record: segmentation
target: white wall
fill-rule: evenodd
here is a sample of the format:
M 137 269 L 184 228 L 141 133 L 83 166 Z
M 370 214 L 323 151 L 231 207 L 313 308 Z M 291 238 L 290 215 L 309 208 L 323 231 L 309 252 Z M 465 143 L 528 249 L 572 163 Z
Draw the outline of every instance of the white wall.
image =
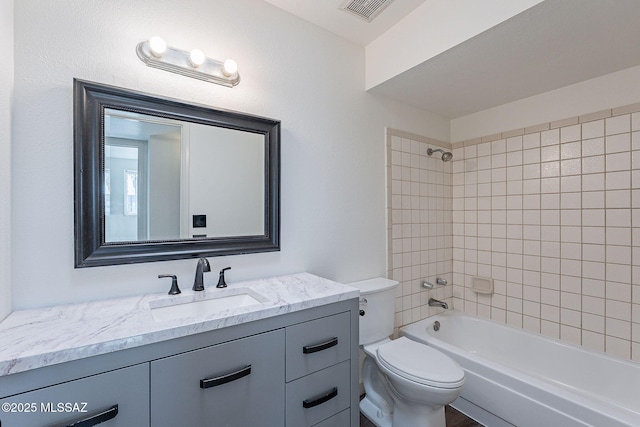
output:
M 640 65 L 631 68 L 582 82 L 538 95 L 516 101 L 451 120 L 451 141 L 456 142 L 523 128 L 557 120 L 569 118 L 635 103 L 640 100 Z
M 368 90 L 401 73 L 442 53 L 541 2 L 541 0 L 491 0 L 487 1 L 465 0 L 427 0 L 392 28 L 366 46 L 366 86 Z
M 11 311 L 12 304 L 11 285 L 11 248 L 10 243 L 11 239 L 10 228 L 11 207 L 10 203 L 11 191 L 11 109 L 13 98 L 12 92 L 13 88 L 13 0 L 0 0 L 0 52 L 3 52 L 3 59 L 0 63 L 0 321 Z
M 343 282 L 385 274 L 385 125 L 443 140 L 449 140 L 449 122 L 414 109 L 364 92 L 364 50 L 259 0 L 162 2 L 113 0 L 49 2 L 22 0 L 15 3 L 15 75 L 13 163 L 12 279 L 15 309 L 167 290 L 156 274 L 175 273 L 183 286 L 190 286 L 196 261 L 190 260 L 82 269 L 73 269 L 73 232 L 72 81 L 74 77 L 282 120 L 282 250 L 278 252 L 210 259 L 213 270 L 230 265 L 229 282 L 305 270 Z M 135 55 L 135 44 L 154 35 L 162 35 L 170 45 L 185 49 L 199 47 L 213 58 L 235 57 L 243 79 L 238 87 L 230 89 L 146 67 Z M 211 284 L 217 279 L 212 272 L 204 279 Z

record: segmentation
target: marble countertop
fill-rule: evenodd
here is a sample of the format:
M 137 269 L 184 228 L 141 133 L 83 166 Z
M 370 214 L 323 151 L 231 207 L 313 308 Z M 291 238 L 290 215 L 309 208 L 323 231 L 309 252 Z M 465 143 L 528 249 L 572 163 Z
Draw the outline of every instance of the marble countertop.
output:
M 358 289 L 306 273 L 300 273 L 271 278 L 232 283 L 223 291 L 212 286 L 203 292 L 183 291 L 181 295 L 154 294 L 26 310 L 15 311 L 0 323 L 0 377 L 37 368 L 140 346 L 213 330 L 354 298 L 359 296 Z M 212 314 L 161 321 L 155 321 L 150 307 L 214 298 L 223 292 L 232 294 L 246 288 L 253 294 L 257 294 L 264 302 L 257 305 L 218 311 Z

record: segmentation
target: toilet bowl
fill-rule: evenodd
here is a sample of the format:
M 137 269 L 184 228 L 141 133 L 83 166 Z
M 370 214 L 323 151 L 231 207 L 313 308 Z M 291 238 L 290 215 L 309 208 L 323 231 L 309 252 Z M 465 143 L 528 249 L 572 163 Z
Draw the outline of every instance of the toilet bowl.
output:
M 362 368 L 362 374 L 365 396 L 360 403 L 361 412 L 378 427 L 445 427 L 444 406 L 452 402 L 459 396 L 465 379 L 463 370 L 455 361 L 437 350 L 404 337 L 392 341 L 389 337 L 393 331 L 393 319 L 396 282 L 388 279 L 377 278 L 349 284 L 360 289 L 360 345 L 366 356 Z

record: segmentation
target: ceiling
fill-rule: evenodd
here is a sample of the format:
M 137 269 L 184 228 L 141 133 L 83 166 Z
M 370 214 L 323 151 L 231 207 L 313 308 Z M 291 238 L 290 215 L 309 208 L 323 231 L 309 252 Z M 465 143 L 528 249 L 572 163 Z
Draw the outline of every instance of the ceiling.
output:
M 365 46 L 378 37 L 423 3 L 426 0 L 396 0 L 392 2 L 376 17 L 370 22 L 352 15 L 340 9 L 345 0 L 264 0 L 307 21 L 317 25 L 359 45 Z
M 368 90 L 451 119 L 625 69 L 640 65 L 640 0 L 547 0 Z M 397 0 L 370 23 L 339 10 L 340 0 L 323 1 L 313 0 L 265 0 L 347 39 L 364 46 L 386 31 L 424 2 L 424 0 Z

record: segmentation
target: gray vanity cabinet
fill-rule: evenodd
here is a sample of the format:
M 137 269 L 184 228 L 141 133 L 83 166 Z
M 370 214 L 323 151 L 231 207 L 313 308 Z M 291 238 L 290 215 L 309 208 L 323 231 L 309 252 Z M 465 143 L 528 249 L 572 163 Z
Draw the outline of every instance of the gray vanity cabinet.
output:
M 145 363 L 55 385 L 1 399 L 0 426 L 13 427 L 69 426 L 84 421 L 83 426 L 118 427 L 149 426 L 149 377 L 148 364 Z
M 286 391 L 286 410 L 287 426 L 308 427 L 319 425 L 332 426 L 349 426 L 349 418 L 345 423 L 344 416 L 336 415 L 351 405 L 351 377 L 352 370 L 351 359 L 351 317 L 349 311 L 293 325 L 286 328 L 286 376 L 287 380 Z
M 247 427 L 251 426 L 274 427 L 284 427 L 284 355 L 285 339 L 284 328 L 150 362 L 151 363 L 151 426 L 156 427 L 196 426 L 227 427 Z

